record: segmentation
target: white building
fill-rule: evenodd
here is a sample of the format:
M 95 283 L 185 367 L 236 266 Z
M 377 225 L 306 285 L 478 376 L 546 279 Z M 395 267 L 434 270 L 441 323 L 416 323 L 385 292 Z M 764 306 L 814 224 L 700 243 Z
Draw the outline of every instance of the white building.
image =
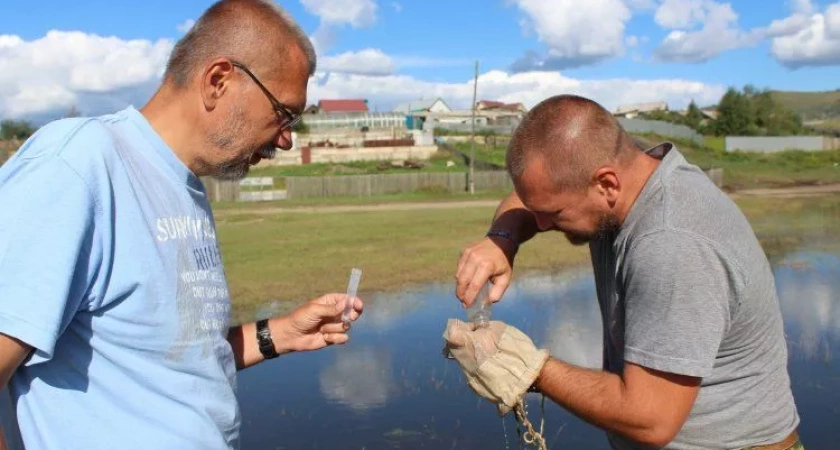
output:
M 451 110 L 447 104 L 440 98 L 433 99 L 422 99 L 401 103 L 394 108 L 393 112 L 406 113 L 420 112 L 443 113 L 451 112 Z

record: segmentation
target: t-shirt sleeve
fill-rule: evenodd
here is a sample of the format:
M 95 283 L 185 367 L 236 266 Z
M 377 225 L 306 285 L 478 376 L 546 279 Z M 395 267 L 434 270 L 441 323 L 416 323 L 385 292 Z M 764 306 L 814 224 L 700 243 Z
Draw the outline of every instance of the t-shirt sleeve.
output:
M 97 241 L 94 224 L 97 208 L 96 202 L 90 190 L 79 174 L 58 155 L 39 155 L 33 158 L 19 158 L 0 179 L 0 204 L 3 210 L 0 222 L 0 332 L 14 337 L 34 347 L 36 351 L 27 365 L 51 359 L 58 338 L 68 325 L 84 300 L 92 274 L 101 255 L 101 247 Z
M 703 377 L 711 373 L 720 344 L 730 324 L 731 306 L 736 304 L 739 281 L 738 272 L 712 244 L 700 237 L 676 232 L 666 231 L 646 236 L 636 243 L 626 254 L 624 273 L 625 307 L 625 339 L 624 357 L 625 361 L 660 371 L 690 376 Z

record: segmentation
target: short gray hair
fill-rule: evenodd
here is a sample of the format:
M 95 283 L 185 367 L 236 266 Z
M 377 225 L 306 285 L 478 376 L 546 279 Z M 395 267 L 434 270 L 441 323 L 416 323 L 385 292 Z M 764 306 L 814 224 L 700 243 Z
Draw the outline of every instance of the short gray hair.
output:
M 309 76 L 313 75 L 316 69 L 317 59 L 313 44 L 307 35 L 286 11 L 272 0 L 220 0 L 208 8 L 185 35 L 174 46 L 166 67 L 164 78 L 180 88 L 186 87 L 197 71 L 202 69 L 205 64 L 217 57 L 239 57 L 253 46 L 254 34 L 263 31 L 280 43 L 278 51 L 288 58 L 292 43 L 304 53 L 307 59 Z

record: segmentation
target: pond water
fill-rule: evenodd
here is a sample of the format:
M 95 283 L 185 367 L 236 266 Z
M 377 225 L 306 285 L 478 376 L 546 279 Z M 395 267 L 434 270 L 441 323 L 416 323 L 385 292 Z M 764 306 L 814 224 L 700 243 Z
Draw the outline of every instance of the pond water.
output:
M 472 394 L 455 362 L 442 358 L 442 334 L 448 317 L 464 318 L 466 314 L 454 297 L 452 283 L 433 283 L 403 292 L 363 294 L 367 310 L 351 331 L 351 343 L 315 352 L 288 355 L 241 372 L 238 381 L 243 423 L 242 450 L 283 449 L 305 450 L 313 449 L 371 450 L 388 449 L 520 449 L 516 423 L 511 416 L 500 420 L 492 405 Z M 840 222 L 840 209 L 815 209 L 786 218 L 783 224 L 754 221 L 772 260 L 784 319 L 793 390 L 802 420 L 800 431 L 807 450 L 840 448 L 840 267 L 840 255 L 834 230 Z M 601 367 L 601 324 L 590 267 L 547 273 L 518 274 L 503 301 L 494 307 L 493 316 L 523 330 L 540 346 L 549 349 L 554 356 L 585 367 Z M 549 401 L 545 402 L 545 436 L 550 449 L 610 449 L 603 433 Z M 537 425 L 541 417 L 539 395 L 528 394 L 530 419 Z M 5 391 L 0 394 L 0 424 L 13 423 Z M 262 318 L 273 313 L 270 305 L 255 314 Z M 12 431 L 10 450 L 22 448 Z
M 447 318 L 465 316 L 453 295 L 452 284 L 431 284 L 409 293 L 368 295 L 366 312 L 353 327 L 351 343 L 313 353 L 289 355 L 240 373 L 239 382 L 243 416 L 242 449 L 519 449 L 516 422 L 509 415 L 503 422 L 489 403 L 476 397 L 465 384 L 456 362 L 442 358 L 442 334 Z M 804 251 L 780 255 L 774 264 L 789 349 L 789 363 L 794 393 L 802 419 L 800 431 L 807 449 L 836 448 L 840 435 L 840 334 L 840 254 Z M 554 356 L 585 367 L 600 368 L 601 325 L 591 270 L 584 268 L 556 273 L 519 276 L 503 301 L 495 306 L 492 316 L 523 329 L 538 345 L 549 349 Z M 602 432 L 546 400 L 544 437 L 551 448 L 610 449 Z M 529 414 L 536 425 L 541 418 L 539 394 L 529 394 Z

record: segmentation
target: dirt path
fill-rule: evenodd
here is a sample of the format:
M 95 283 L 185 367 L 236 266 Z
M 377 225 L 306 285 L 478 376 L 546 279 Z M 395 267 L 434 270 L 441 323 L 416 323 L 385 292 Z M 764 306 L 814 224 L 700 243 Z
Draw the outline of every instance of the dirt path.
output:
M 783 198 L 816 196 L 840 193 L 840 184 L 828 184 L 830 185 L 812 186 L 801 186 L 782 188 L 768 188 L 741 190 L 730 194 L 733 198 L 746 197 L 776 197 Z
M 270 215 L 286 213 L 297 213 L 306 212 L 310 213 L 333 212 L 398 211 L 438 209 L 459 209 L 473 207 L 497 207 L 499 200 L 476 200 L 472 201 L 434 202 L 408 202 L 362 205 L 306 206 L 227 209 L 216 211 L 215 215 L 219 217 L 235 215 Z M 755 197 L 774 197 L 785 198 L 827 195 L 840 193 L 840 184 L 818 186 L 802 186 L 783 188 L 769 188 L 741 190 L 730 194 L 732 198 Z

